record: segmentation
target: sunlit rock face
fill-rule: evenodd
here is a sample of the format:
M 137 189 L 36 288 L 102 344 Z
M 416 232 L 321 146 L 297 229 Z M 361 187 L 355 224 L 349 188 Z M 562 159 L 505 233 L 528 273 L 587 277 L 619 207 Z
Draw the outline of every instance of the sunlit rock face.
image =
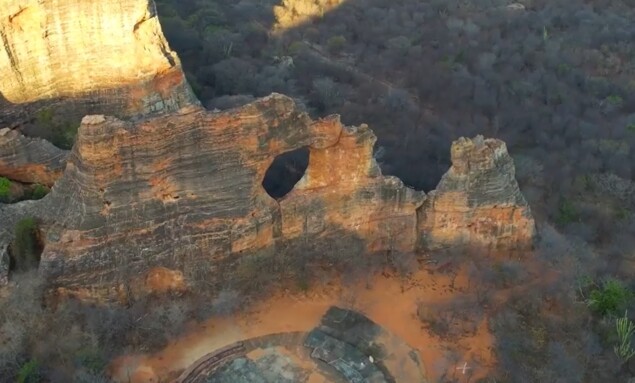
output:
M 5 128 L 0 130 L 0 175 L 15 180 L 26 183 L 38 183 L 50 186 L 61 176 L 64 169 L 68 152 L 60 149 L 54 146 L 50 143 L 42 139 L 25 137 L 17 131 Z
M 31 211 L 42 223 L 45 241 L 40 271 L 65 294 L 72 293 L 81 297 L 117 295 L 131 286 L 139 290 L 183 289 L 188 283 L 189 270 L 203 260 L 212 268 L 204 271 L 210 284 L 218 275 L 217 266 L 294 239 L 310 238 L 313 245 L 304 250 L 320 252 L 319 244 L 332 238 L 361 245 L 369 255 L 381 251 L 410 252 L 457 246 L 474 245 L 514 250 L 529 248 L 534 232 L 533 218 L 514 178 L 514 167 L 502 141 L 463 138 L 452 145 L 453 166 L 429 196 L 404 186 L 398 178 L 383 176 L 372 155 L 376 138 L 368 126 L 344 127 L 336 115 L 313 121 L 288 97 L 275 94 L 242 107 L 217 114 L 193 105 L 174 113 L 130 122 L 102 115 L 85 116 L 63 175 L 47 198 L 33 203 Z M 308 146 L 310 161 L 304 175 L 291 192 L 278 201 L 270 197 L 262 186 L 263 176 L 278 154 Z
M 126 116 L 178 109 L 182 106 L 196 101 L 185 81 L 178 57 L 169 47 L 162 33 L 153 1 L 143 0 L 0 0 L 0 121 L 0 125 L 9 125 L 28 119 L 33 111 L 48 107 L 63 108 L 65 113 L 106 113 L 121 116 Z
M 283 30 L 297 26 L 309 21 L 313 18 L 322 17 L 325 13 L 343 3 L 346 0 L 282 0 L 280 5 L 274 7 L 274 13 L 276 20 L 276 29 Z
M 185 290 L 191 270 L 203 259 L 212 267 L 202 271 L 211 282 L 219 275 L 214 266 L 295 239 L 310 238 L 314 242 L 305 251 L 319 253 L 317 245 L 332 238 L 363 245 L 365 252 L 391 251 L 408 252 L 474 244 L 504 249 L 528 248 L 534 233 L 534 220 L 514 178 L 514 167 L 502 141 L 463 138 L 452 145 L 453 166 L 430 195 L 407 188 L 398 178 L 383 176 L 372 155 L 376 137 L 368 126 L 344 127 L 337 116 L 312 121 L 290 98 L 276 94 L 219 114 L 202 109 L 191 94 L 177 58 L 165 42 L 152 5 L 145 1 L 0 0 L 0 124 L 18 122 L 42 107 L 62 107 L 74 114 L 93 112 L 82 121 L 73 150 L 69 154 L 5 129 L 0 142 L 0 172 L 22 181 L 52 184 L 66 164 L 65 170 L 47 197 L 14 205 L 0 205 L 0 254 L 9 245 L 15 224 L 21 217 L 35 217 L 40 222 L 44 244 L 40 272 L 60 291 L 83 297 L 119 297 L 131 289 L 159 292 Z M 306 146 L 310 152 L 309 164 L 304 175 L 292 191 L 279 201 L 271 198 L 262 187 L 263 177 L 277 155 Z M 337 1 L 312 3 L 335 6 Z M 295 7 L 294 15 L 306 14 Z
M 454 142 L 451 149 L 452 166 L 442 178 L 436 189 L 430 193 L 424 205 L 419 211 L 419 232 L 421 236 L 420 246 L 427 249 L 434 249 L 467 245 L 475 245 L 508 249 L 529 248 L 535 233 L 535 224 L 528 205 L 520 191 L 515 176 L 515 167 L 504 142 L 493 139 L 484 139 L 481 135 L 473 139 L 462 138 Z
M 97 285 L 112 286 L 143 275 L 153 268 L 183 269 L 203 258 L 221 263 L 232 256 L 272 246 L 277 241 L 308 235 L 316 238 L 336 234 L 364 239 L 370 251 L 392 248 L 414 249 L 416 238 L 416 208 L 424 202 L 425 194 L 408 189 L 396 178 L 382 176 L 371 154 L 375 136 L 368 127 L 344 127 L 335 116 L 315 121 L 299 110 L 290 98 L 275 94 L 237 109 L 215 114 L 192 106 L 172 114 L 136 122 L 127 122 L 112 117 L 89 116 L 84 119 L 65 172 L 43 204 L 55 208 L 41 261 L 41 271 L 55 283 L 66 288 Z M 270 197 L 261 185 L 265 172 L 276 156 L 301 147 L 309 147 L 311 156 L 305 177 L 292 192 L 278 202 Z

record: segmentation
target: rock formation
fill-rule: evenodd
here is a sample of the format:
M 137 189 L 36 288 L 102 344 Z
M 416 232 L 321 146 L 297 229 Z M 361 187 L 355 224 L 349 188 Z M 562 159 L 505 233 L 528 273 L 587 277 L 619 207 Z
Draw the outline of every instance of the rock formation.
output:
M 17 131 L 5 128 L 0 130 L 0 175 L 11 179 L 25 183 L 38 183 L 50 186 L 60 177 L 64 169 L 68 152 L 57 148 L 47 141 L 37 138 L 29 138 L 24 136 Z
M 418 229 L 421 234 L 421 247 L 432 249 L 462 245 L 479 245 L 488 247 L 521 248 L 529 245 L 528 239 L 534 235 L 535 225 L 528 205 L 520 191 L 515 178 L 515 170 L 512 158 L 508 154 L 505 143 L 499 140 L 485 139 L 480 135 L 473 140 L 462 138 L 453 143 L 451 150 L 452 166 L 442 178 L 436 190 L 430 193 L 424 205 L 419 211 L 419 225 Z
M 76 145 L 70 156 L 65 174 L 57 183 L 45 203 L 58 207 L 57 218 L 48 232 L 41 267 L 43 271 L 62 285 L 92 285 L 96 280 L 113 281 L 123 271 L 138 275 L 158 266 L 179 267 L 188 260 L 199 258 L 225 259 L 232 255 L 272 246 L 276 240 L 309 235 L 327 235 L 334 231 L 349 232 L 368 241 L 374 250 L 390 247 L 413 249 L 416 242 L 416 208 L 422 204 L 425 194 L 407 188 L 396 178 L 382 176 L 372 157 L 372 148 L 376 138 L 368 127 L 343 127 L 336 116 L 313 122 L 305 113 L 299 112 L 291 98 L 275 94 L 238 109 L 215 114 L 198 108 L 187 108 L 176 114 L 158 117 L 135 123 L 102 116 L 87 116 L 80 127 Z M 305 146 L 310 147 L 311 157 L 305 176 L 296 189 L 279 202 L 271 198 L 261 185 L 266 170 L 278 154 Z
M 0 0 L 0 121 L 0 125 L 15 125 L 32 118 L 34 111 L 46 108 L 59 109 L 59 113 L 81 116 L 88 113 L 105 113 L 120 116 L 144 115 L 152 112 L 176 110 L 185 105 L 196 102 L 183 75 L 178 57 L 169 47 L 162 33 L 153 2 L 146 0 L 57 0 Z
M 65 172 L 38 210 L 56 212 L 49 217 L 41 216 L 46 232 L 46 241 L 40 269 L 55 284 L 71 291 L 90 286 L 104 288 L 99 294 L 112 294 L 111 288 L 123 284 L 149 287 L 149 275 L 162 267 L 162 276 L 177 271 L 159 285 L 186 284 L 179 271 L 196 260 L 209 259 L 221 264 L 225 261 L 296 238 L 348 238 L 361 240 L 366 251 L 414 251 L 473 244 L 507 249 L 526 248 L 534 237 L 533 220 L 515 181 L 513 164 L 503 143 L 497 140 L 461 139 L 452 146 L 453 166 L 426 200 L 425 194 L 405 187 L 397 178 L 383 176 L 372 156 L 375 136 L 367 126 L 344 127 L 336 116 L 314 121 L 298 109 L 290 98 L 275 94 L 242 107 L 219 113 L 209 112 L 197 107 L 186 108 L 177 113 L 133 122 L 102 116 L 89 116 L 84 119 Z M 310 147 L 310 160 L 305 175 L 291 192 L 277 202 L 260 185 L 267 169 L 277 155 L 302 147 Z
M 311 18 L 320 17 L 330 10 L 340 5 L 345 0 L 282 0 L 280 5 L 274 7 L 274 13 L 276 20 L 276 29 L 282 30 L 294 27 L 311 20 Z
M 67 106 L 77 113 L 87 110 L 101 112 L 84 117 L 63 174 L 45 199 L 0 206 L 0 257 L 7 248 L 16 222 L 27 215 L 38 219 L 44 241 L 40 270 L 59 291 L 83 296 L 113 296 L 130 290 L 155 291 L 183 290 L 190 282 L 185 271 L 204 259 L 214 266 L 203 271 L 211 282 L 220 275 L 215 267 L 294 240 L 308 242 L 305 256 L 321 252 L 316 246 L 333 238 L 361 246 L 363 252 L 410 252 L 454 246 L 474 245 L 506 249 L 528 248 L 534 235 L 534 222 L 514 177 L 514 167 L 503 142 L 497 140 L 461 139 L 452 146 L 452 167 L 431 195 L 405 187 L 398 178 L 383 176 L 372 155 L 376 138 L 368 126 L 345 127 L 336 115 L 315 121 L 299 110 L 290 98 L 275 94 L 238 108 L 218 113 L 203 110 L 193 98 L 176 57 L 166 44 L 152 6 L 146 0 L 72 1 L 0 0 L 0 36 L 4 43 L 0 51 L 0 90 L 6 102 L 0 105 L 0 123 L 14 123 L 37 107 Z M 58 175 L 66 154 L 44 143 L 5 129 L 0 139 L 0 173 L 20 181 L 52 184 Z M 279 201 L 270 197 L 262 186 L 263 176 L 277 155 L 307 146 L 310 153 L 308 169 L 293 190 Z

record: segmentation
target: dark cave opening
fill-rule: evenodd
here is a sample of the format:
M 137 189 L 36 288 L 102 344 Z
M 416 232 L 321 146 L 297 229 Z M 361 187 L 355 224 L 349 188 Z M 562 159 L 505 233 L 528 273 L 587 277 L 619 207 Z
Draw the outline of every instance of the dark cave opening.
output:
M 292 151 L 286 152 L 277 156 L 267 170 L 263 180 L 262 185 L 266 192 L 273 198 L 277 200 L 282 198 L 287 195 L 304 175 L 309 163 L 309 150 L 306 146 Z

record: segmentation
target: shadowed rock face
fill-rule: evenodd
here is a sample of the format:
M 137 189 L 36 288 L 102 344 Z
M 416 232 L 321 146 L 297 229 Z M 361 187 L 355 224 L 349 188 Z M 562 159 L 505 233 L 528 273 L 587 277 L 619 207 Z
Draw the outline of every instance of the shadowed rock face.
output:
M 25 137 L 17 131 L 5 128 L 0 130 L 0 175 L 18 181 L 26 183 L 38 183 L 50 186 L 61 176 L 64 169 L 68 152 L 60 149 L 54 146 L 49 142 L 42 139 Z
M 57 0 L 0 0 L 0 113 L 0 127 L 31 119 L 34 111 L 45 108 L 59 108 L 64 114 L 81 116 L 90 113 L 106 113 L 121 116 L 130 116 L 155 112 L 176 110 L 185 105 L 196 102 L 184 78 L 177 55 L 170 49 L 162 33 L 153 2 L 146 0 Z

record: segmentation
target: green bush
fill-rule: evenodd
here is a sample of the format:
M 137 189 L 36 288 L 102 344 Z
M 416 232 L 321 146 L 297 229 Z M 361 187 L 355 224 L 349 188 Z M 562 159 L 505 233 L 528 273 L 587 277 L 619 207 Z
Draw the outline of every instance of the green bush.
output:
M 15 237 L 14 241 L 11 245 L 11 254 L 13 262 L 13 268 L 20 272 L 25 272 L 37 268 L 39 264 L 40 251 L 40 247 L 38 239 L 38 230 L 36 221 L 32 218 L 27 218 L 19 221 L 15 227 Z
M 562 201 L 558 209 L 558 215 L 556 218 L 556 222 L 560 225 L 565 225 L 579 220 L 580 218 L 578 213 L 573 203 L 566 199 Z
M 38 362 L 35 360 L 31 360 L 23 365 L 20 369 L 18 373 L 17 379 L 17 383 L 40 383 L 41 379 Z
M 0 202 L 4 202 L 8 201 L 10 194 L 11 181 L 8 179 L 4 177 L 0 177 Z
M 36 117 L 36 121 L 40 124 L 44 125 L 48 125 L 52 123 L 53 119 L 53 110 L 49 108 L 45 109 L 43 109 L 37 112 Z
M 62 149 L 69 150 L 71 149 L 74 143 L 77 132 L 80 125 L 70 122 L 66 121 L 55 124 L 51 124 L 50 129 L 52 133 L 51 142 L 56 146 Z
M 593 311 L 604 316 L 607 315 L 615 315 L 624 310 L 631 300 L 633 296 L 633 294 L 628 287 L 624 285 L 621 281 L 613 278 L 609 278 L 603 282 L 601 286 L 596 286 L 590 293 L 587 304 Z
M 49 188 L 45 186 L 40 184 L 36 184 L 32 190 L 30 198 L 36 200 L 42 199 L 45 196 L 50 192 Z
M 327 42 L 327 47 L 330 52 L 334 53 L 338 53 L 343 49 L 346 44 L 346 38 L 340 35 L 336 36 L 334 36 L 328 39 Z
M 103 372 L 106 367 L 107 363 L 105 359 L 98 349 L 89 348 L 85 348 L 78 351 L 75 357 L 76 365 L 94 374 Z
M 631 341 L 632 336 L 635 332 L 635 325 L 628 318 L 626 311 L 623 318 L 617 318 L 615 322 L 616 324 L 616 331 L 618 338 L 618 343 L 614 347 L 614 351 L 616 355 L 624 364 L 631 358 L 635 355 L 635 351 L 632 346 Z

